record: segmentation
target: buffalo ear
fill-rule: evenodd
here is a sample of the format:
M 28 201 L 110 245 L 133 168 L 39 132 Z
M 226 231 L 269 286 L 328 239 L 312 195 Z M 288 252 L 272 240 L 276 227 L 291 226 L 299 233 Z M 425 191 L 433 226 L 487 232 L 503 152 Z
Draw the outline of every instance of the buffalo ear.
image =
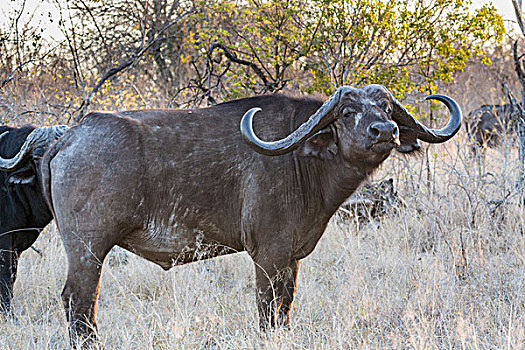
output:
M 14 185 L 21 185 L 34 184 L 36 181 L 36 174 L 34 168 L 31 166 L 27 166 L 20 169 L 9 174 L 7 181 L 9 184 Z
M 405 126 L 399 125 L 400 135 L 399 133 L 399 138 L 401 145 L 395 149 L 399 152 L 407 154 L 407 153 L 411 153 L 419 150 L 421 146 L 420 146 L 418 141 L 416 132 L 410 128 Z
M 316 133 L 306 140 L 303 146 L 299 150 L 301 156 L 309 156 L 318 158 L 323 159 L 333 159 L 333 158 L 337 152 L 337 146 L 335 138 L 334 132 L 331 127 L 326 127 L 328 128 L 323 129 Z

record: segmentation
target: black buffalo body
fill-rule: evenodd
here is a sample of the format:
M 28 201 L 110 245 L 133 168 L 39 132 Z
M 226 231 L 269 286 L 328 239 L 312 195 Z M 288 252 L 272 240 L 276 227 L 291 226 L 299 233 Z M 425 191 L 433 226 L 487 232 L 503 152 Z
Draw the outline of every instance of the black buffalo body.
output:
M 8 310 L 11 304 L 13 283 L 15 282 L 19 255 L 34 243 L 42 230 L 51 221 L 52 216 L 42 192 L 40 181 L 39 161 L 37 160 L 42 154 L 44 150 L 40 149 L 40 155 L 36 151 L 30 157 L 26 157 L 12 172 L 0 171 L 0 302 L 3 310 Z M 0 158 L 10 158 L 17 154 L 27 137 L 35 129 L 32 125 L 19 128 L 6 126 L 0 126 L 0 135 L 9 131 L 0 141 Z
M 483 147 L 494 148 L 498 146 L 504 133 L 512 131 L 514 126 L 513 120 L 513 116 L 516 110 L 511 104 L 505 104 L 501 105 L 483 105 L 469 113 L 466 123 L 467 132 L 475 147 Z

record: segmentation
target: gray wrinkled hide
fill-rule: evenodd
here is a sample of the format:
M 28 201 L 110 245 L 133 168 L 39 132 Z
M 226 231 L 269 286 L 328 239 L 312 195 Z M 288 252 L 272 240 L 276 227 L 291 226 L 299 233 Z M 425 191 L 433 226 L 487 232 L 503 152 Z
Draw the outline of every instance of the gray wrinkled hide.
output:
M 284 137 L 322 104 L 314 100 L 295 100 L 280 96 L 248 99 L 244 108 L 226 103 L 209 109 L 190 111 L 145 111 L 89 115 L 62 140 L 58 153 L 51 162 L 51 195 L 59 228 L 64 236 L 76 231 L 92 244 L 120 245 L 158 264 L 166 269 L 177 263 L 184 263 L 214 255 L 219 251 L 229 252 L 246 250 L 253 256 L 275 236 L 279 246 L 285 242 L 294 248 L 288 253 L 298 260 L 311 252 L 335 209 L 388 154 L 366 156 L 364 147 L 356 145 L 345 150 L 361 161 L 357 164 L 303 157 L 297 152 L 277 157 L 269 157 L 256 153 L 242 142 L 238 130 L 239 120 L 245 110 L 254 106 L 265 106 L 256 120 L 255 129 L 265 139 L 274 139 Z M 340 137 L 352 137 L 342 130 Z M 308 110 L 306 114 L 297 115 L 300 110 Z M 79 249 L 76 244 L 65 249 Z M 210 245 L 219 245 L 210 251 Z

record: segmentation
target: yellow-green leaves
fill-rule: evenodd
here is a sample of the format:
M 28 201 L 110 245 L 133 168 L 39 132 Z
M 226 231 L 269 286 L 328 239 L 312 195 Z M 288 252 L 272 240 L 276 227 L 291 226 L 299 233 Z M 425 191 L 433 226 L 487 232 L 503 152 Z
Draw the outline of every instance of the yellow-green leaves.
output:
M 220 83 L 216 86 L 228 97 L 266 91 L 277 91 L 288 86 L 309 92 L 331 93 L 336 87 L 345 84 L 358 86 L 370 83 L 379 83 L 387 85 L 401 95 L 417 90 L 424 92 L 434 91 L 438 81 L 450 81 L 456 71 L 462 70 L 470 59 L 478 59 L 485 63 L 489 62 L 485 52 L 487 47 L 501 42 L 504 32 L 502 20 L 492 5 L 486 5 L 476 10 L 471 10 L 470 2 L 453 0 L 390 1 L 370 0 L 276 0 L 239 2 L 214 0 L 207 2 L 202 15 L 203 21 L 191 32 L 197 39 L 203 53 L 215 40 L 223 43 L 236 57 L 252 63 L 259 68 L 263 75 L 257 75 L 250 66 L 236 64 L 225 58 L 223 53 L 215 52 L 211 60 L 214 72 L 225 72 L 222 76 L 210 76 Z M 206 57 L 194 57 L 203 65 Z

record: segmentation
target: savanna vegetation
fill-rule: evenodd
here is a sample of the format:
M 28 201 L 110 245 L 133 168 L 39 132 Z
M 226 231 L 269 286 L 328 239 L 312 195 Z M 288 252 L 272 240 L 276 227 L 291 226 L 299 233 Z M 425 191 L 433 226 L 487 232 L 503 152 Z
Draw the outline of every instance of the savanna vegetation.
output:
M 441 109 L 435 110 L 421 98 L 433 92 L 454 96 L 465 113 L 484 103 L 506 103 L 503 82 L 515 96 L 519 96 L 509 37 L 502 20 L 492 5 L 474 6 L 471 1 L 439 0 L 320 0 L 258 1 L 46 0 L 44 6 L 28 0 L 15 0 L 6 7 L 0 29 L 0 115 L 1 123 L 47 125 L 63 123 L 73 125 L 89 111 L 152 108 L 192 108 L 263 93 L 313 94 L 330 95 L 338 86 L 377 83 L 387 86 L 399 100 L 407 102 L 428 126 L 442 124 Z M 393 176 L 404 207 L 377 222 L 360 229 L 335 217 L 313 254 L 302 261 L 291 329 L 259 333 L 253 288 L 253 266 L 244 253 L 177 267 L 168 272 L 136 256 L 117 249 L 107 260 L 101 288 L 98 324 L 101 331 L 101 342 L 107 349 L 244 348 L 272 349 L 409 348 L 515 349 L 525 347 L 525 223 L 517 186 L 518 154 L 515 138 L 510 132 L 498 148 L 486 151 L 483 158 L 473 156 L 463 130 L 451 142 L 426 148 L 418 157 L 392 156 L 373 177 L 372 182 Z M 1 319 L 0 340 L 3 349 L 60 349 L 68 347 L 67 328 L 60 293 L 65 282 L 66 260 L 57 229 L 52 223 L 22 257 L 15 291 L 13 316 Z M 58 31 L 53 37 L 35 18 L 43 11 Z

